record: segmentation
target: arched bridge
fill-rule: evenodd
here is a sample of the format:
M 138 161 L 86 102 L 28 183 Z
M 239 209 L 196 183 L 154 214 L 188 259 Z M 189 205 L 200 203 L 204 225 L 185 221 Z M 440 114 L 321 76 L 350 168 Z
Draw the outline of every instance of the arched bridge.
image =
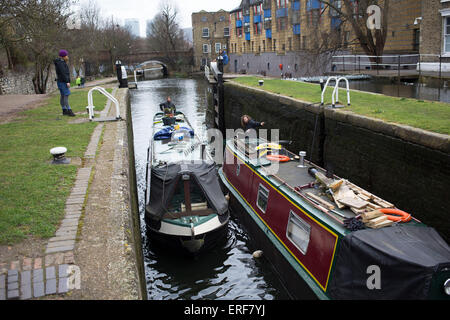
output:
M 138 75 L 142 75 L 146 78 L 148 77 L 147 74 L 151 73 L 156 75 L 159 72 L 161 72 L 163 76 L 168 76 L 168 66 L 164 63 L 160 61 L 156 60 L 149 60 L 144 62 L 143 62 L 135 66 L 135 69 Z
M 155 60 L 164 63 L 167 67 L 169 66 L 178 60 L 182 60 L 185 63 L 190 63 L 193 58 L 193 50 L 191 49 L 189 50 L 181 50 L 165 52 L 159 51 L 136 52 L 121 56 L 122 61 L 126 61 L 127 64 L 132 65 L 137 65 L 145 61 L 151 61 Z

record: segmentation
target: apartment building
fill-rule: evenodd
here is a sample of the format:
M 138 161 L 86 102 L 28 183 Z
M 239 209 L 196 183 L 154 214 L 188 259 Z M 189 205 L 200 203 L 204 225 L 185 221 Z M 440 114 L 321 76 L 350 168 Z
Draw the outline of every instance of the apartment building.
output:
M 424 63 L 422 67 L 424 71 L 446 72 L 450 72 L 450 0 L 422 0 L 421 15 L 417 17 L 416 22 L 420 27 L 420 51 Z
M 228 48 L 228 42 L 230 34 L 229 17 L 229 12 L 222 10 L 215 12 L 208 12 L 201 10 L 203 11 L 197 12 L 192 14 L 193 41 L 194 61 L 194 68 L 197 70 L 201 70 L 206 65 L 218 57 L 221 50 Z
M 286 73 L 295 77 L 307 75 L 316 75 L 331 71 L 332 56 L 340 54 L 364 54 L 348 21 L 344 22 L 336 10 L 318 0 L 243 0 L 238 8 L 230 11 L 230 35 L 229 44 L 230 70 L 237 73 L 257 73 L 276 76 Z M 419 47 L 419 26 L 414 23 L 416 17 L 420 16 L 421 8 L 421 0 L 392 0 L 389 8 L 387 40 L 385 47 L 385 53 L 403 54 L 408 53 L 418 53 Z M 353 16 L 363 17 L 355 0 L 353 9 Z M 334 0 L 334 6 L 340 10 L 343 5 L 343 0 Z

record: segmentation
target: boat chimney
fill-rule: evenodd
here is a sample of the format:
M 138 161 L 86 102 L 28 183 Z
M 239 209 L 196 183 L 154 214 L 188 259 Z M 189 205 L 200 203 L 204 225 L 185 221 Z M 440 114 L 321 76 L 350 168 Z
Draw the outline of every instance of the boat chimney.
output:
M 306 156 L 306 151 L 300 151 L 299 154 L 299 165 L 296 167 L 301 168 L 305 168 L 306 166 L 304 164 L 304 160 Z
M 202 160 L 205 160 L 205 153 L 206 145 L 207 144 L 203 143 L 202 142 L 200 150 L 201 154 L 201 156 L 200 154 Z

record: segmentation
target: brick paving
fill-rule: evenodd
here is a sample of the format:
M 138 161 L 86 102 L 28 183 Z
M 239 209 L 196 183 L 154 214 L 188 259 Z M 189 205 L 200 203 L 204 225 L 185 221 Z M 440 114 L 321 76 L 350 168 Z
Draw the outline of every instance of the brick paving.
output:
M 83 214 L 83 207 L 86 199 L 93 167 L 88 162 L 86 166 L 78 169 L 76 180 L 70 195 L 66 200 L 65 215 L 54 237 L 50 238 L 46 247 L 44 257 L 24 257 L 19 260 L 8 262 L 0 262 L 0 300 L 41 298 L 46 295 L 63 294 L 73 289 L 80 289 L 73 286 L 79 283 L 80 279 L 73 279 L 75 273 L 70 268 L 75 265 L 74 252 L 80 220 Z M 99 123 L 95 129 L 85 154 L 85 158 L 95 158 L 103 128 L 103 124 Z M 105 108 L 105 115 L 109 111 L 110 103 Z

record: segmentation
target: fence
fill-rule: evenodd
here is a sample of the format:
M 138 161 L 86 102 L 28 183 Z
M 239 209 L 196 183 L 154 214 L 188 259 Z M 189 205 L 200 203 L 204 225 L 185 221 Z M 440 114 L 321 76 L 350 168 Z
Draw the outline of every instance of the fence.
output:
M 332 57 L 332 70 L 334 71 L 351 72 L 373 70 L 379 75 L 380 71 L 393 70 L 397 70 L 396 74 L 400 80 L 402 74 L 402 70 L 409 70 L 408 74 L 404 71 L 403 75 L 409 75 L 414 74 L 420 77 L 423 72 L 432 72 L 437 74 L 440 80 L 442 76 L 443 71 L 450 71 L 447 63 L 443 63 L 443 55 L 427 54 L 409 54 L 407 55 L 384 55 L 380 56 L 358 55 L 341 55 Z M 411 70 L 415 70 L 412 74 Z

